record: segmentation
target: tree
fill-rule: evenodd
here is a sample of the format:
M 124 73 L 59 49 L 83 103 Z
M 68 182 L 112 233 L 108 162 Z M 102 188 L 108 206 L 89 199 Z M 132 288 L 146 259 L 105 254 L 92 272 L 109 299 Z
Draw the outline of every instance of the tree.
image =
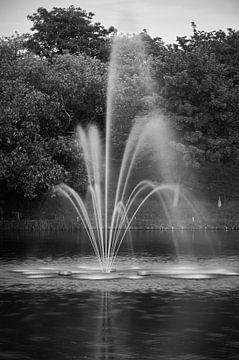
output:
M 99 22 L 95 23 L 91 23 L 94 15 L 91 11 L 88 13 L 79 7 L 71 6 L 67 8 L 59 8 L 55 7 L 50 11 L 42 7 L 38 8 L 37 12 L 27 17 L 34 23 L 31 29 L 34 33 L 30 37 L 26 44 L 28 49 L 38 55 L 50 58 L 63 53 L 68 52 L 72 54 L 84 53 L 92 57 L 95 57 L 103 61 L 108 61 L 110 50 L 110 35 L 114 33 L 115 29 L 111 27 L 108 29 L 104 28 Z
M 82 126 L 86 126 L 90 123 L 96 123 L 102 128 L 104 124 L 105 116 L 106 89 L 107 85 L 107 69 L 104 63 L 83 54 L 78 55 L 78 56 L 66 54 L 56 58 L 53 64 L 48 66 L 48 72 L 46 80 L 42 85 L 43 86 L 42 90 L 50 96 L 56 96 L 61 105 L 65 120 L 64 129 L 65 132 L 74 131 L 79 122 Z
M 65 170 L 56 161 L 52 161 L 51 155 L 47 149 L 47 141 L 40 134 L 40 128 L 38 118 L 45 105 L 45 98 L 41 93 L 28 86 L 20 79 L 9 80 L 1 81 L 1 85 L 5 88 L 2 94 L 0 125 L 1 138 L 0 145 L 0 159 L 1 165 L 0 180 L 6 191 L 17 191 L 28 197 L 33 197 L 40 192 L 45 190 L 56 182 L 65 177 Z
M 157 37 L 153 38 L 148 34 L 146 29 L 143 29 L 143 30 L 139 35 L 141 39 L 141 40 L 144 44 L 145 52 L 147 55 L 150 55 L 156 58 L 163 55 L 166 51 L 167 53 L 167 48 L 161 37 Z
M 82 55 L 77 56 L 68 54 L 59 56 L 51 63 L 22 50 L 21 43 L 16 39 L 6 39 L 0 43 L 0 52 L 4 55 L 1 59 L 2 63 L 0 78 L 0 89 L 1 93 L 0 106 L 0 159 L 1 163 L 0 178 L 1 185 L 6 192 L 13 191 L 30 198 L 40 194 L 56 183 L 63 181 L 83 192 L 87 181 L 81 151 L 75 139 L 75 127 L 80 123 L 85 126 L 92 121 L 100 122 L 104 113 L 106 70 L 105 65 L 98 60 Z
M 221 30 L 209 32 L 202 31 L 197 29 L 196 24 L 192 23 L 193 29 L 193 36 L 191 37 L 190 46 L 192 49 L 197 47 L 201 44 L 205 44 L 210 52 L 214 54 L 218 62 L 225 65 L 227 70 L 227 76 L 234 81 L 235 84 L 239 84 L 238 66 L 239 46 L 239 31 L 234 30 L 229 28 L 227 32 Z
M 160 85 L 161 106 L 162 104 L 166 112 L 170 116 L 172 125 L 176 131 L 180 144 L 174 144 L 177 151 L 181 151 L 188 163 L 197 166 L 204 161 L 223 163 L 230 161 L 238 161 L 239 141 L 239 125 L 238 121 L 239 109 L 238 102 L 239 88 L 237 82 L 239 66 L 234 60 L 232 69 L 232 61 L 228 62 L 228 53 L 225 49 L 230 49 L 230 54 L 236 57 L 238 53 L 238 33 L 229 29 L 228 35 L 221 31 L 212 33 L 198 32 L 194 24 L 193 36 L 189 39 L 182 37 L 177 37 L 177 43 L 168 47 L 168 52 L 156 60 L 155 64 L 157 81 Z

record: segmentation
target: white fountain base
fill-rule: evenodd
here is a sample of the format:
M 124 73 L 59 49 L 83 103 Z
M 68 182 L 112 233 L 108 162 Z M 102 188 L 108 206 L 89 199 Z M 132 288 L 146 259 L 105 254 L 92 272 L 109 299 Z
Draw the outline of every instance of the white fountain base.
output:
M 43 268 L 31 269 L 27 268 L 23 269 L 16 269 L 12 271 L 19 273 L 27 278 L 38 279 L 63 277 L 78 280 L 104 280 L 127 279 L 143 279 L 148 277 L 157 278 L 193 279 L 196 280 L 210 279 L 227 276 L 238 276 L 239 272 L 228 269 L 209 267 L 204 269 L 196 266 L 178 266 L 174 265 L 172 266 L 161 266 L 144 269 L 126 268 L 118 270 L 114 269 L 112 272 L 106 273 L 97 268 L 87 267 L 69 269 L 49 268 Z

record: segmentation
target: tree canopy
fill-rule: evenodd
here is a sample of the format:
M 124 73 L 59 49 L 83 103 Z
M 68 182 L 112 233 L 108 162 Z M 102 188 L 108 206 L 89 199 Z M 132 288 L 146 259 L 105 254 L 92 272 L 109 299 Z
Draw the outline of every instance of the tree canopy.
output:
M 119 138 L 125 140 L 135 117 L 146 114 L 154 105 L 161 110 L 176 136 L 170 144 L 184 165 L 198 167 L 202 164 L 239 164 L 239 32 L 232 29 L 207 32 L 199 30 L 193 22 L 192 37 L 178 37 L 175 44 L 165 44 L 159 36 L 152 38 L 145 29 L 138 35 L 126 35 L 119 37 L 117 48 L 113 44 L 114 28 L 105 29 L 101 24 L 92 22 L 94 14 L 70 5 L 70 8 L 54 8 L 50 11 L 40 7 L 29 19 L 33 22 L 33 35 L 18 35 L 0 40 L 0 163 L 0 185 L 6 193 L 14 191 L 26 197 L 33 198 L 60 181 L 64 181 L 82 191 L 86 185 L 86 176 L 81 151 L 75 139 L 75 127 L 80 124 L 85 127 L 94 122 L 104 132 L 106 113 L 107 79 L 110 73 L 108 93 L 112 101 L 111 115 L 114 119 L 115 130 L 113 135 L 115 142 L 119 144 Z M 112 51 L 110 67 L 108 62 L 111 47 Z
M 84 187 L 85 178 L 84 169 L 81 153 L 74 136 L 75 127 L 79 123 L 85 125 L 91 121 L 100 122 L 104 113 L 106 72 L 105 65 L 98 60 L 90 58 L 86 55 L 61 55 L 52 63 L 22 51 L 22 38 L 1 40 L 0 46 L 1 62 L 0 87 L 1 91 L 0 116 L 0 159 L 1 163 L 0 178 L 1 185 L 5 192 L 16 191 L 27 197 L 33 197 L 44 191 L 57 182 L 63 181 L 74 183 L 75 187 Z
M 239 110 L 238 102 L 239 90 L 238 81 L 239 65 L 237 61 L 239 53 L 239 32 L 229 29 L 227 33 L 220 30 L 208 33 L 197 30 L 193 23 L 193 34 L 191 38 L 177 37 L 177 44 L 170 45 L 167 52 L 157 58 L 154 63 L 157 82 L 160 84 L 159 89 L 161 100 L 161 105 L 171 120 L 171 123 L 178 135 L 178 141 L 177 150 L 183 150 L 185 158 L 193 160 L 198 164 L 205 161 L 222 163 L 239 160 L 239 124 L 238 120 Z
M 104 28 L 99 22 L 93 23 L 92 20 L 95 15 L 91 12 L 88 13 L 79 7 L 71 6 L 67 8 L 61 8 L 55 7 L 50 11 L 42 7 L 38 8 L 36 13 L 28 16 L 28 19 L 32 21 L 33 25 L 31 29 L 34 33 L 30 37 L 26 44 L 28 49 L 38 55 L 50 58 L 56 55 L 61 55 L 66 52 L 73 54 L 84 53 L 92 57 L 95 57 L 103 61 L 108 60 L 110 49 L 110 40 L 109 36 L 115 32 L 113 25 L 108 29 Z

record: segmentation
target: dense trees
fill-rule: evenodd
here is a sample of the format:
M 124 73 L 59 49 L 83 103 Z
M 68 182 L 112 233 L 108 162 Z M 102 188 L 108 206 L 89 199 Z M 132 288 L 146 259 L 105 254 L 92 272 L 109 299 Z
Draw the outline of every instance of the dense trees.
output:
M 105 61 L 108 59 L 110 51 L 110 42 L 109 35 L 114 33 L 115 29 L 112 27 L 106 29 L 99 23 L 91 23 L 94 15 L 91 11 L 88 13 L 79 7 L 70 6 L 69 8 L 59 8 L 55 7 L 50 11 L 42 7 L 38 9 L 36 13 L 27 17 L 34 23 L 31 29 L 34 33 L 27 42 L 28 49 L 38 55 L 51 58 L 55 55 L 62 54 L 67 51 L 71 54 L 75 54 L 80 52 L 99 59 Z
M 124 139 L 136 116 L 145 114 L 154 106 L 161 109 L 176 135 L 171 144 L 179 158 L 188 166 L 198 166 L 212 163 L 217 164 L 238 163 L 239 159 L 239 32 L 230 29 L 226 32 L 221 30 L 210 32 L 199 31 L 193 23 L 193 32 L 190 38 L 178 37 L 176 44 L 165 45 L 160 37 L 151 38 L 145 30 L 139 35 L 121 37 L 112 55 L 113 61 L 109 70 L 108 65 L 111 36 L 114 32 L 114 28 L 106 29 L 99 23 L 92 23 L 93 14 L 72 6 L 66 9 L 55 8 L 51 11 L 41 8 L 28 18 L 33 22 L 33 34 L 4 39 L 0 40 L 0 163 L 0 185 L 5 193 L 13 191 L 30 198 L 42 193 L 52 185 L 64 180 L 79 190 L 84 188 L 86 181 L 84 166 L 80 149 L 75 138 L 75 129 L 78 124 L 85 126 L 93 122 L 98 124 L 104 135 L 106 105 L 107 75 L 111 72 L 111 81 L 109 95 L 112 99 L 113 106 L 111 110 L 115 126 L 115 142 L 119 143 L 118 138 Z
M 106 70 L 105 65 L 98 60 L 88 57 L 84 54 L 77 56 L 68 54 L 60 56 L 52 63 L 46 61 L 22 50 L 22 38 L 2 40 L 0 44 L 1 60 L 0 86 L 1 90 L 0 117 L 0 159 L 1 163 L 0 178 L 1 186 L 6 192 L 15 190 L 28 197 L 33 197 L 45 190 L 55 183 L 61 181 L 66 181 L 82 187 L 85 181 L 84 170 L 80 150 L 74 138 L 74 130 L 78 123 L 86 124 L 91 121 L 102 122 L 104 111 Z
M 172 124 L 176 130 L 181 145 L 177 144 L 177 150 L 182 150 L 187 160 L 195 163 L 208 161 L 225 163 L 229 161 L 238 161 L 239 142 L 238 103 L 239 90 L 238 83 L 238 76 L 239 66 L 235 59 L 239 56 L 239 33 L 231 30 L 226 33 L 222 31 L 208 33 L 197 30 L 194 24 L 193 36 L 189 39 L 182 37 L 177 39 L 177 43 L 168 47 L 168 51 L 156 59 L 155 64 L 157 81 L 160 85 L 161 104 L 171 119 Z

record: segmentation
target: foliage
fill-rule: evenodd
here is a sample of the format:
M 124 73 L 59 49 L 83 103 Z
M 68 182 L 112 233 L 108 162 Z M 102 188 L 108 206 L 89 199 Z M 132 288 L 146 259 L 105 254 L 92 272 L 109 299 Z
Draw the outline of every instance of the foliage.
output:
M 92 122 L 102 125 L 104 121 L 106 91 L 107 75 L 106 66 L 97 59 L 92 59 L 85 55 L 80 55 L 76 56 L 67 54 L 69 55 L 58 56 L 53 65 L 49 67 L 47 82 L 44 85 L 44 91 L 50 95 L 55 94 L 61 104 L 61 106 L 67 120 L 64 126 L 64 131 L 69 130 L 73 131 L 79 122 L 83 125 L 86 125 Z
M 105 29 L 99 22 L 95 23 L 91 23 L 94 15 L 91 11 L 88 13 L 79 7 L 71 6 L 67 8 L 59 8 L 55 7 L 50 11 L 42 7 L 38 8 L 37 12 L 27 17 L 34 23 L 31 30 L 35 31 L 27 42 L 27 48 L 31 51 L 38 55 L 50 58 L 56 55 L 62 54 L 67 51 L 71 54 L 85 53 L 85 54 L 99 59 L 105 61 L 108 59 L 110 50 L 110 40 L 109 35 L 115 32 L 114 28 Z
M 81 152 L 75 140 L 74 129 L 78 123 L 85 125 L 93 120 L 100 122 L 104 109 L 105 83 L 106 75 L 105 66 L 98 60 L 90 58 L 85 55 L 74 56 L 69 54 L 60 56 L 52 63 L 34 56 L 22 50 L 22 39 L 17 38 L 3 40 L 0 44 L 0 53 L 4 55 L 1 59 L 2 63 L 0 78 L 1 99 L 0 104 L 0 158 L 1 164 L 0 181 L 6 192 L 14 190 L 27 197 L 34 197 L 59 181 L 64 181 L 83 190 L 86 182 L 85 171 Z
M 196 164 L 207 161 L 223 163 L 239 160 L 239 106 L 238 101 L 239 91 L 238 80 L 239 66 L 237 61 L 239 50 L 239 33 L 230 29 L 227 34 L 222 31 L 208 33 L 197 30 L 194 23 L 193 35 L 189 40 L 185 37 L 177 37 L 177 44 L 170 45 L 167 52 L 160 55 L 154 62 L 156 78 L 160 88 L 161 105 L 170 117 L 181 144 L 187 147 L 192 163 Z M 180 145 L 176 148 L 180 151 Z
M 193 32 L 192 37 L 178 37 L 175 44 L 165 45 L 160 37 L 151 38 L 144 29 L 140 35 L 121 36 L 113 43 L 111 35 L 115 33 L 115 28 L 105 29 L 101 24 L 92 22 L 94 14 L 85 11 L 72 5 L 68 8 L 54 8 L 50 11 L 40 7 L 29 19 L 33 22 L 33 35 L 16 35 L 10 38 L 0 40 L 0 163 L 0 185 L 5 192 L 13 191 L 30 198 L 34 197 L 60 181 L 64 181 L 84 192 L 86 184 L 86 175 L 81 151 L 75 139 L 75 128 L 80 123 L 84 128 L 94 121 L 103 131 L 105 125 L 107 76 L 110 78 L 108 96 L 113 106 L 108 109 L 113 122 L 113 135 L 118 157 L 134 120 L 148 114 L 155 106 L 163 110 L 165 117 L 177 136 L 170 143 L 176 154 L 175 158 L 176 166 L 199 167 L 201 163 L 207 170 L 211 165 L 226 168 L 227 164 L 238 164 L 239 158 L 239 32 L 231 29 L 208 32 L 198 30 L 192 22 Z M 112 62 L 109 68 L 107 62 L 112 44 Z
M 139 34 L 140 36 L 141 41 L 144 45 L 144 48 L 145 54 L 149 55 L 154 57 L 154 58 L 162 56 L 167 53 L 167 48 L 161 37 L 157 37 L 153 38 L 148 34 L 146 29 L 142 29 L 144 30 Z

